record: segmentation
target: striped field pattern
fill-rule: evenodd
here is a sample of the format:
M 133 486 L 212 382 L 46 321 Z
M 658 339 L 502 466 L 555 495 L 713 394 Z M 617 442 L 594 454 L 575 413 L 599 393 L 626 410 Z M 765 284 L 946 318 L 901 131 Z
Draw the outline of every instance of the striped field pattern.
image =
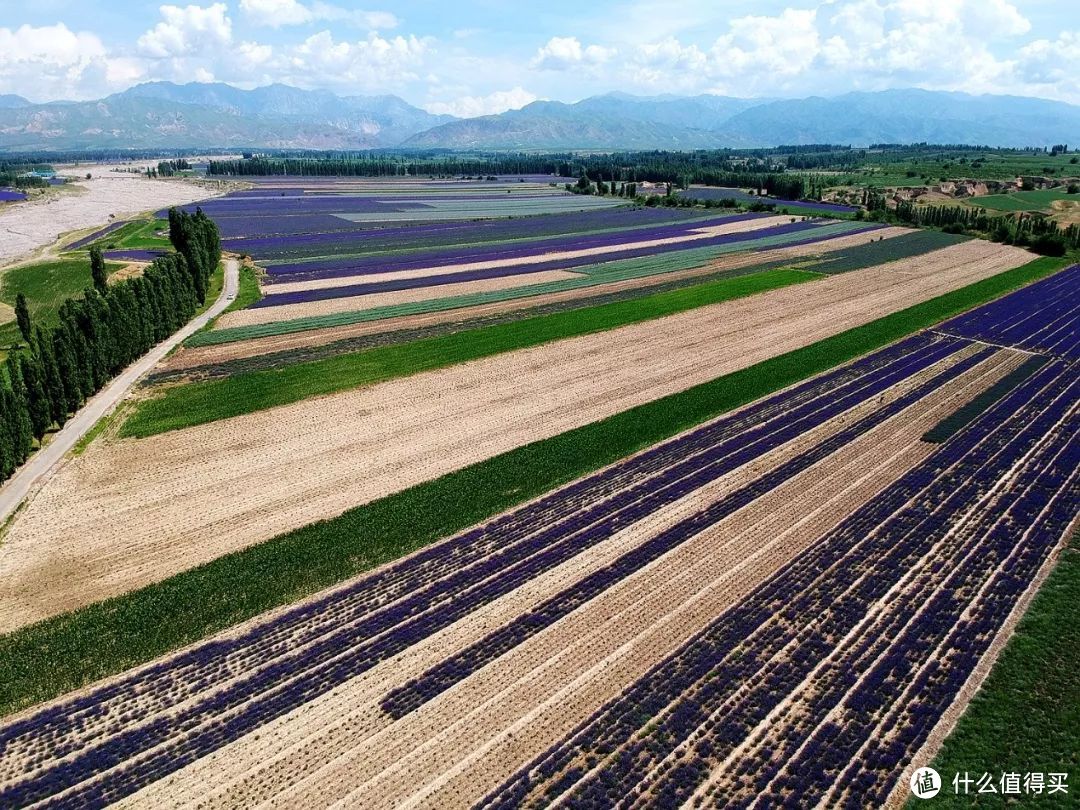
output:
M 94 807 L 120 801 L 135 806 L 247 807 L 271 800 L 278 806 L 443 807 L 487 806 L 666 807 L 699 802 L 881 806 L 953 704 L 1077 516 L 1080 493 L 1080 272 L 1079 265 L 988 305 L 719 418 L 378 570 L 158 661 L 6 720 L 0 727 L 0 806 Z M 922 435 L 989 390 L 994 400 L 941 443 L 923 442 Z M 1014 375 L 1035 354 L 1042 361 Z

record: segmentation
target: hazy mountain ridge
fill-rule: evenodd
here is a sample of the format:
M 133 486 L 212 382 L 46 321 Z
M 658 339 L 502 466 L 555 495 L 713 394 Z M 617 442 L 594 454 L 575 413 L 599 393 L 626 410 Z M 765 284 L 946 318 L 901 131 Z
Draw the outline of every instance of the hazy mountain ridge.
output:
M 536 101 L 518 110 L 469 119 L 430 114 L 392 95 L 339 97 L 327 91 L 310 91 L 278 84 L 247 91 L 224 84 L 152 82 L 96 101 L 34 104 L 16 95 L 0 95 L 0 149 L 26 150 L 41 149 L 196 147 L 355 149 L 387 147 L 533 149 L 688 149 L 810 143 L 865 145 L 878 142 L 927 142 L 1020 146 L 1080 142 L 1080 107 L 1041 99 L 914 90 L 856 92 L 833 98 L 745 99 L 711 95 L 643 97 L 614 92 L 576 102 Z
M 12 94 L 0 94 L 0 109 L 13 109 L 22 107 L 31 106 L 32 102 L 18 95 Z
M 418 132 L 454 120 L 451 116 L 430 114 L 394 96 L 352 97 L 342 98 L 325 91 L 308 91 L 279 84 L 247 91 L 224 84 L 184 84 L 156 82 L 136 86 L 98 101 L 13 105 L 0 114 L 0 149 L 72 149 L 126 146 L 134 148 L 224 146 L 276 148 L 349 149 L 394 146 Z
M 984 96 L 920 90 L 892 90 L 850 93 L 838 97 L 774 100 L 750 100 L 711 96 L 640 99 L 615 94 L 590 98 L 572 105 L 538 102 L 500 115 L 452 122 L 413 136 L 405 146 L 518 148 L 529 143 L 535 148 L 689 148 L 767 146 L 787 144 L 834 143 L 861 146 L 884 142 L 923 142 L 1005 146 L 1046 145 L 1080 139 L 1080 107 L 1052 101 L 1005 96 Z

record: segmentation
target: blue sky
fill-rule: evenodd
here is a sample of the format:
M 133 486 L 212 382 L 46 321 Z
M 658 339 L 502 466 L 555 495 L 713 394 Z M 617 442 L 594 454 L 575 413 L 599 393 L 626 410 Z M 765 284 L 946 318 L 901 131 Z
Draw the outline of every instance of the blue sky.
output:
M 346 0 L 219 0 L 215 2 L 158 4 L 125 0 L 0 0 L 0 93 L 16 93 L 36 101 L 96 98 L 147 80 L 218 81 L 249 87 L 277 81 L 344 94 L 394 93 L 429 110 L 467 116 L 497 112 L 540 98 L 570 101 L 615 89 L 640 94 L 713 92 L 727 95 L 785 97 L 904 87 L 1020 94 L 1080 103 L 1080 11 L 1075 0 L 853 0 L 762 2 L 683 0 L 500 2 L 496 1 L 351 3 Z

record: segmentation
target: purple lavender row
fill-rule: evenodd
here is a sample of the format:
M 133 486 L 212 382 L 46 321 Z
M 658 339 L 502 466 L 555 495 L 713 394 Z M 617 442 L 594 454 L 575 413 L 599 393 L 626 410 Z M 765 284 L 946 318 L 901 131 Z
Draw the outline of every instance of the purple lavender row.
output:
M 575 232 L 653 224 L 700 218 L 699 213 L 673 208 L 640 208 L 620 207 L 581 212 L 557 213 L 491 220 L 435 222 L 406 225 L 379 223 L 354 223 L 326 215 L 325 220 L 335 220 L 339 227 L 331 232 L 315 227 L 315 222 L 304 225 L 289 217 L 287 233 L 270 229 L 278 227 L 275 222 L 259 222 L 262 232 L 249 228 L 239 234 L 249 237 L 226 239 L 227 249 L 248 253 L 260 259 L 273 259 L 293 254 L 322 255 L 343 248 L 355 252 L 362 250 L 406 249 L 418 246 L 505 240 L 546 236 L 559 236 Z M 237 231 L 239 223 L 230 223 L 229 227 Z
M 237 217 L 284 217 L 314 213 L 387 213 L 430 209 L 432 201 L 472 202 L 539 199 L 550 199 L 554 195 L 547 193 L 528 194 L 520 193 L 484 194 L 394 195 L 379 197 L 369 195 L 337 194 L 309 194 L 290 196 L 271 196 L 253 197 L 229 196 L 214 198 L 183 206 L 180 209 L 192 214 L 198 207 L 215 220 Z M 159 217 L 167 216 L 167 211 L 157 213 Z M 469 216 L 467 210 L 462 217 Z
M 127 220 L 116 220 L 92 233 L 77 240 L 69 245 L 64 249 L 71 250 L 80 249 L 125 225 Z
M 808 221 L 791 223 L 754 231 L 713 236 L 678 245 L 657 245 L 613 250 L 606 254 L 558 259 L 526 265 L 512 265 L 413 278 L 406 278 L 314 289 L 301 290 L 278 294 L 266 294 L 250 308 L 261 308 L 327 300 L 385 292 L 432 287 L 463 282 L 532 274 L 553 270 L 595 265 L 602 262 L 642 257 L 675 252 L 679 250 L 696 250 L 812 230 L 821 227 L 821 222 Z
M 921 603 L 906 595 L 906 610 L 890 610 L 888 626 L 875 625 L 873 638 L 886 642 L 890 653 L 867 672 L 867 661 L 844 660 L 849 672 L 866 671 L 864 680 L 839 706 L 846 713 L 842 728 L 823 722 L 800 754 L 787 763 L 788 773 L 776 781 L 760 798 L 775 801 L 788 790 L 810 803 L 831 787 L 851 789 L 849 803 L 857 798 L 859 805 L 883 803 L 901 770 L 934 727 L 927 719 L 937 719 L 953 700 L 1023 592 L 1075 514 L 1068 501 L 1079 496 L 1074 479 L 1080 462 L 1080 440 L 1075 432 L 1062 431 L 1056 458 L 1042 451 L 1038 468 L 1029 462 L 1018 484 L 1024 491 L 1004 512 L 994 510 L 1000 517 L 990 531 L 970 545 L 963 567 L 953 568 L 935 592 L 925 594 Z M 882 754 L 880 741 L 872 737 L 880 712 L 887 711 L 896 720 L 887 726 L 899 732 Z M 937 647 L 960 652 L 944 666 L 929 657 Z M 895 701 L 896 683 L 920 684 L 905 700 Z M 1035 527 L 1016 541 L 1016 526 Z M 980 597 L 971 603 L 965 595 L 980 588 Z
M 1030 285 L 1003 299 L 947 321 L 940 326 L 941 331 L 1005 345 L 1012 345 L 1032 351 L 1049 351 L 1073 359 L 1080 359 L 1080 265 L 1074 265 L 1056 274 Z
M 571 485 L 538 502 L 419 553 L 408 562 L 366 578 L 311 605 L 287 612 L 270 626 L 263 626 L 234 641 L 207 643 L 173 661 L 148 667 L 128 680 L 97 690 L 94 694 L 43 710 L 29 720 L 9 726 L 2 735 L 2 752 L 19 739 L 45 743 L 58 755 L 71 748 L 63 748 L 59 732 L 103 712 L 108 704 L 121 699 L 126 690 L 135 685 L 148 712 L 196 694 L 207 683 L 244 667 L 253 650 L 258 655 L 289 650 L 278 646 L 304 644 L 317 636 L 300 632 L 304 621 L 337 616 L 339 623 L 350 619 L 355 609 L 373 610 L 386 603 L 385 596 L 412 592 L 441 573 L 430 566 L 449 563 L 449 572 L 512 545 L 515 531 L 527 538 L 533 526 L 560 520 L 596 500 L 625 492 L 628 488 L 676 462 L 685 465 L 698 453 L 711 450 L 716 442 L 789 413 L 792 408 L 826 397 L 829 401 L 853 385 L 865 385 L 887 367 L 931 348 L 936 341 L 922 334 L 755 405 L 698 429 L 694 433 L 658 446 L 620 464 Z M 166 704 L 146 700 L 153 695 L 170 701 Z M 126 721 L 139 719 L 129 712 Z
M 346 257 L 294 262 L 272 265 L 267 268 L 273 282 L 288 282 L 435 267 L 478 261 L 503 261 L 539 255 L 546 253 L 619 246 L 631 242 L 639 242 L 681 237 L 703 228 L 763 218 L 763 214 L 742 214 L 699 221 L 669 223 L 626 231 L 612 231 L 595 234 L 569 234 L 529 241 L 524 244 L 483 243 L 422 250 L 391 256 Z
M 162 249 L 120 249 L 118 250 L 109 250 L 104 252 L 104 258 L 111 260 L 146 261 L 152 261 L 156 258 L 164 255 L 169 251 Z
M 382 708 L 396 719 L 405 715 L 559 620 L 621 580 L 789 480 L 812 465 L 826 458 L 873 428 L 921 399 L 948 379 L 957 376 L 985 359 L 992 349 L 973 355 L 788 461 L 758 479 L 714 503 L 621 557 L 606 567 L 557 594 L 545 603 L 424 673 L 417 679 L 388 694 L 382 701 Z M 805 422 L 793 424 L 769 435 L 769 445 L 775 446 L 808 431 L 813 425 Z M 818 425 L 852 406 L 851 402 L 838 401 L 833 408 L 818 416 Z M 760 452 L 748 453 L 742 449 L 734 454 L 734 466 L 740 466 L 760 456 Z M 893 378 L 892 383 L 905 378 L 914 370 L 905 368 L 904 373 Z
M 964 459 L 987 435 L 969 435 L 937 453 L 846 520 L 821 543 L 792 563 L 609 705 L 600 710 L 576 732 L 489 797 L 489 805 L 518 806 L 530 795 L 538 802 L 550 801 L 578 783 L 582 774 L 571 765 L 597 752 L 619 751 L 605 767 L 575 788 L 574 805 L 601 806 L 609 793 L 633 799 L 638 777 L 648 764 L 664 758 L 693 731 L 704 726 L 715 734 L 700 744 L 696 754 L 713 762 L 728 752 L 772 705 L 771 698 L 747 708 L 755 713 L 741 722 L 729 714 L 710 720 L 716 708 L 729 698 L 794 637 L 787 628 L 801 626 L 810 619 L 840 610 L 849 623 L 863 618 L 866 608 L 934 544 L 932 539 L 947 530 L 948 516 L 957 514 L 1025 452 L 1030 442 L 1010 442 L 1026 430 L 1029 439 L 1037 440 L 1050 426 L 1044 421 L 1008 417 L 1031 402 L 1031 394 L 1054 379 L 1055 373 L 1046 372 L 1022 392 L 1015 392 L 983 426 L 1009 423 L 1004 435 L 1012 449 L 1006 456 L 997 455 L 993 474 L 984 468 L 985 457 L 976 452 L 966 459 L 968 465 L 941 472 L 952 465 L 947 456 Z M 691 790 L 709 773 L 702 761 L 684 758 L 668 774 L 682 783 L 682 790 Z M 784 657 L 788 664 L 802 662 L 811 667 L 828 649 L 824 646 Z M 862 582 L 864 595 L 856 604 L 838 588 L 841 582 Z M 651 726 L 649 736 L 632 739 L 645 720 L 663 714 L 663 720 Z M 831 632 L 842 638 L 842 629 L 831 625 Z M 777 701 L 787 691 L 780 689 L 772 694 Z M 869 563 L 875 567 L 867 572 L 860 567 Z M 781 621 L 770 621 L 779 612 Z
M 713 461 L 710 475 L 687 475 L 665 491 L 649 492 L 604 524 L 592 524 L 576 530 L 569 540 L 557 543 L 542 534 L 533 538 L 530 545 L 541 550 L 511 570 L 485 560 L 493 575 L 478 579 L 476 572 L 464 571 L 439 586 L 454 598 L 439 605 L 433 594 L 423 592 L 351 629 L 349 637 L 328 636 L 289 660 L 277 662 L 264 670 L 232 682 L 227 688 L 168 717 L 158 717 L 141 728 L 126 728 L 96 747 L 16 785 L 13 790 L 20 803 L 47 798 L 49 790 L 69 788 L 93 777 L 97 771 L 125 762 L 124 772 L 111 774 L 76 791 L 67 801 L 91 805 L 115 800 L 207 754 L 263 724 L 311 700 L 453 622 L 617 532 L 628 521 L 637 520 L 770 449 L 793 438 L 785 432 L 774 432 L 758 443 L 753 453 L 741 448 L 725 463 Z M 914 363 L 909 363 L 878 381 L 874 389 L 860 392 L 859 402 L 914 372 Z M 956 345 L 942 343 L 923 359 L 922 368 L 956 350 Z M 818 414 L 819 420 L 832 418 L 845 403 L 835 403 Z M 138 752 L 157 747 L 143 759 Z M 273 690 L 266 687 L 284 682 L 288 684 Z M 231 712 L 230 718 L 222 724 L 220 717 Z M 763 493 L 748 493 L 749 501 Z M 217 724 L 206 725 L 211 718 L 218 718 Z M 0 791 L 0 802 L 10 795 Z
M 356 635 L 369 638 L 380 632 L 373 626 L 369 628 L 353 628 L 350 640 L 343 638 L 339 640 L 333 637 L 324 638 L 320 644 L 324 649 L 322 654 L 317 650 L 310 649 L 303 651 L 303 664 L 314 663 L 326 656 L 332 657 L 340 650 L 356 643 Z M 335 666 L 339 671 L 339 675 L 351 677 L 350 673 L 355 674 L 355 666 L 368 667 L 373 659 L 369 656 L 365 661 L 364 655 L 352 655 L 349 661 L 340 660 Z M 469 583 L 476 581 L 477 574 L 469 571 L 462 571 L 460 576 L 453 579 L 461 581 L 442 583 L 444 592 L 455 594 L 466 588 Z M 538 574 L 535 563 L 525 569 L 521 569 L 511 582 L 499 582 L 496 592 L 503 592 L 506 587 L 512 587 Z M 549 557 L 548 564 L 557 564 L 557 560 L 565 557 L 565 552 L 556 557 L 547 538 L 543 536 L 535 536 L 529 540 L 531 545 L 547 550 L 543 552 Z M 162 735 L 168 736 L 172 729 L 172 722 L 180 722 L 181 718 L 174 718 L 174 721 L 156 722 L 155 734 L 149 735 L 156 740 L 162 739 Z M 940 343 L 935 346 L 930 344 L 936 354 L 927 355 L 923 362 L 931 362 L 943 352 L 947 353 L 955 350 L 957 344 Z M 425 609 L 433 604 L 432 593 L 418 593 L 411 601 L 416 602 L 418 607 Z M 638 493 L 627 493 L 627 500 L 634 504 L 635 510 L 641 512 L 642 516 L 653 510 L 649 504 L 638 504 L 635 497 Z M 134 735 L 145 735 L 148 729 L 141 729 L 127 734 L 124 739 L 114 741 L 114 746 L 118 745 L 126 750 L 129 755 L 133 752 L 122 744 Z M 390 618 L 405 618 L 411 614 L 409 605 L 400 605 L 392 612 L 396 615 Z M 386 639 L 382 643 L 400 644 L 413 638 L 423 638 L 424 634 L 407 634 L 408 638 Z M 250 687 L 240 686 L 233 697 L 238 700 L 243 700 L 252 693 Z M 89 756 L 89 761 L 101 764 L 103 755 L 107 761 L 108 756 L 98 750 Z M 214 679 L 205 674 L 194 684 L 197 689 L 203 688 Z M 62 769 L 69 779 L 77 776 L 72 767 L 75 763 L 70 763 Z M 451 611 L 456 614 L 473 609 L 476 605 L 461 604 L 458 610 Z M 437 617 L 428 616 L 426 621 L 442 619 L 439 624 L 453 620 L 453 616 Z M 213 701 L 218 711 L 222 709 L 220 705 L 222 695 L 217 695 Z M 873 390 L 880 390 L 888 381 L 879 379 Z M 315 680 L 314 688 L 320 688 L 325 685 L 323 680 Z M 585 535 L 579 535 L 580 539 L 577 545 L 589 539 L 587 531 Z M 590 519 L 584 519 L 577 522 L 586 526 L 590 525 Z M 50 777 L 53 780 L 60 778 L 61 774 L 53 772 Z M 383 655 L 374 656 L 375 661 L 389 654 L 384 650 Z M 682 497 L 678 492 L 673 492 L 670 497 Z M 284 704 L 277 707 L 282 711 L 288 710 Z M 251 708 L 257 715 L 259 706 L 252 706 Z M 261 678 L 265 680 L 267 672 L 259 673 Z M 487 598 L 494 598 L 495 593 L 487 593 Z M 281 666 L 291 664 L 286 662 L 277 666 L 279 671 Z M 490 560 L 485 560 L 485 566 L 490 567 Z M 863 391 L 864 396 L 869 396 L 872 392 Z M 54 756 L 63 753 L 54 749 Z M 284 672 L 278 671 L 277 675 L 284 677 Z M 357 654 L 370 651 L 356 650 Z M 135 718 L 125 718 L 126 723 Z M 232 673 L 226 672 L 220 674 L 224 676 Z M 188 724 L 184 724 L 182 728 L 188 728 Z M 79 760 L 87 760 L 85 755 Z M 574 528 L 575 524 L 571 524 L 569 528 Z M 340 671 L 342 667 L 346 667 L 344 671 Z M 597 540 L 594 536 L 592 543 Z M 421 614 L 421 621 L 425 620 Z M 314 677 L 309 673 L 309 678 Z
M 993 541 L 1002 522 L 1016 526 L 1017 515 L 1034 502 L 1047 503 L 1040 492 L 1032 493 L 1032 485 L 1044 475 L 1056 494 L 1065 481 L 1054 476 L 1058 461 L 1069 440 L 1068 432 L 1050 432 L 1054 416 L 1043 412 L 1043 433 L 1029 431 L 1024 440 L 1014 436 L 1009 445 L 1010 453 L 1000 458 L 1019 459 L 1023 466 L 1013 485 L 959 535 L 941 533 L 942 546 L 933 553 L 933 563 L 903 591 L 888 601 L 888 608 L 874 623 L 860 628 L 849 640 L 842 655 L 829 661 L 815 676 L 813 699 L 799 711 L 799 729 L 785 729 L 781 740 L 768 752 L 762 747 L 739 764 L 751 776 L 743 788 L 755 793 L 775 796 L 778 791 L 794 788 L 801 799 L 814 804 L 820 792 L 832 785 L 844 767 L 855 761 L 854 756 L 872 727 L 869 716 L 887 707 L 898 691 L 896 685 L 911 682 L 911 667 L 926 661 L 968 606 L 969 593 L 977 593 L 1015 546 L 1015 533 L 1004 550 Z M 867 706 L 867 694 L 890 676 L 895 678 L 885 695 Z M 835 726 L 825 719 L 845 703 L 855 716 L 840 715 Z M 890 765 L 897 774 L 911 752 L 905 752 Z M 1037 454 L 1024 459 L 1012 453 L 1019 445 Z M 656 796 L 661 801 L 672 794 L 663 791 L 670 781 L 665 779 Z M 805 741 L 817 752 L 807 760 L 807 751 L 798 752 Z M 783 767 L 790 773 L 773 785 Z M 898 579 L 906 573 L 902 570 L 889 574 Z M 821 750 L 827 739 L 829 751 Z M 1034 522 L 1038 515 L 1027 515 Z

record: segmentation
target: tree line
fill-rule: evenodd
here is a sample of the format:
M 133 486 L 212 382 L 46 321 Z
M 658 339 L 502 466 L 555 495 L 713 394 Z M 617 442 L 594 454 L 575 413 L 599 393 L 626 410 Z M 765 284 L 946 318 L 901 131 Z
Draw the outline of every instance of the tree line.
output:
M 1080 248 L 1080 226 L 1074 223 L 1063 229 L 1052 219 L 1042 214 L 1026 212 L 1014 213 L 991 213 L 987 210 L 944 205 L 918 205 L 909 200 L 898 201 L 894 210 L 887 209 L 883 195 L 870 193 L 865 202 L 870 217 L 878 220 L 927 227 L 935 227 L 951 233 L 969 233 L 986 237 L 994 241 L 1029 248 L 1044 255 L 1063 256 L 1069 249 Z
M 67 299 L 59 309 L 57 326 L 34 324 L 24 296 L 16 300 L 16 319 L 26 346 L 10 353 L 0 374 L 0 481 L 9 477 L 50 429 L 63 426 L 71 414 L 129 364 L 184 325 L 204 301 L 211 276 L 220 261 L 220 238 L 216 225 L 198 209 L 194 215 L 172 209 L 169 218 L 169 235 L 176 252 L 155 259 L 141 276 L 108 285 L 104 257 L 97 246 L 90 251 L 92 284 L 80 298 Z
M 694 152 L 629 152 L 600 155 L 537 155 L 523 154 L 395 156 L 386 154 L 290 157 L 259 155 L 244 159 L 210 160 L 207 174 L 214 176 L 435 176 L 446 177 L 526 174 L 584 178 L 593 183 L 618 184 L 647 182 L 670 183 L 683 187 L 693 183 L 720 186 L 755 188 L 762 194 L 795 199 L 803 198 L 815 183 L 812 177 L 787 173 L 782 159 L 769 156 L 767 149 L 739 153 L 733 150 L 701 150 Z

